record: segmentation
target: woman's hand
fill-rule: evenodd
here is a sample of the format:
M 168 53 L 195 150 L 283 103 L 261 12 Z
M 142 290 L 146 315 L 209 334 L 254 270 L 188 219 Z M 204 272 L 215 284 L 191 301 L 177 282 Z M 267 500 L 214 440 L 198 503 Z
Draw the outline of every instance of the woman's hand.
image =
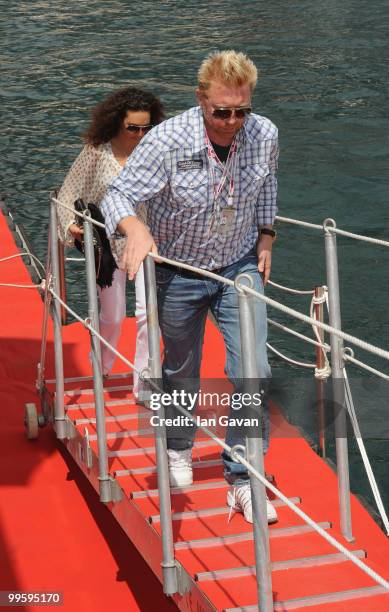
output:
M 74 223 L 69 226 L 68 230 L 71 234 L 74 239 L 80 241 L 82 240 L 82 235 L 83 237 L 84 230 L 77 225 L 77 224 Z

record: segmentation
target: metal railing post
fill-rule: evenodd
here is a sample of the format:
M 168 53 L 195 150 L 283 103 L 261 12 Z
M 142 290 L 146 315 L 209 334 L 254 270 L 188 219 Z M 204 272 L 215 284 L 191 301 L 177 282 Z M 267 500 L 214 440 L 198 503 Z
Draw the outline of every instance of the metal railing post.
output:
M 66 291 L 65 268 L 65 251 L 64 244 L 60 241 L 58 241 L 59 261 L 59 276 L 60 296 L 62 300 L 66 303 Z M 61 324 L 66 326 L 67 318 L 67 311 L 61 304 Z
M 66 439 L 66 426 L 64 406 L 64 379 L 63 356 L 61 313 L 61 307 L 57 299 L 52 299 L 52 312 L 54 331 L 55 368 L 56 382 L 56 390 L 54 410 L 54 428 L 58 439 Z M 50 246 L 52 277 L 51 282 L 56 293 L 60 296 L 60 273 L 58 243 L 58 234 L 57 211 L 56 205 L 51 199 L 50 206 Z
M 178 591 L 177 565 L 175 561 L 173 539 L 170 490 L 167 450 L 166 430 L 164 425 L 154 429 L 155 439 L 158 483 L 160 507 L 162 550 L 163 590 L 166 595 L 172 595 Z M 149 366 L 152 379 L 162 387 L 162 371 L 160 353 L 160 337 L 154 260 L 148 256 L 144 261 L 145 291 L 146 295 L 149 356 Z M 158 415 L 160 423 L 164 423 L 165 413 L 163 404 L 159 402 Z
M 326 447 L 325 428 L 326 424 L 325 419 L 325 380 L 316 377 L 315 381 L 316 391 L 316 399 L 318 410 L 318 434 L 320 454 L 324 459 L 326 456 Z M 324 290 L 323 286 L 316 286 L 314 290 L 314 296 L 317 300 L 314 305 L 315 316 L 318 321 L 322 323 L 324 322 L 323 311 L 323 304 L 322 300 L 324 296 Z M 323 350 L 317 346 L 316 349 L 316 365 L 317 369 L 322 370 L 325 365 L 325 360 Z M 324 330 L 317 328 L 317 334 L 323 344 L 324 342 Z
M 350 499 L 350 492 L 346 410 L 345 405 L 345 384 L 344 375 L 343 340 L 331 332 L 330 336 L 334 418 L 336 445 L 340 523 L 342 533 L 347 541 L 353 541 Z M 332 219 L 326 219 L 323 224 L 325 231 L 325 246 L 329 309 L 329 324 L 336 329 L 341 330 L 339 283 L 336 235 L 327 229 L 328 226 L 337 226 Z
M 253 521 L 254 541 L 258 598 L 258 607 L 261 612 L 273 612 L 272 582 L 271 573 L 265 487 L 256 477 L 250 474 L 250 480 L 252 499 Z M 242 356 L 243 382 L 244 393 L 249 393 L 252 398 L 258 391 L 259 372 L 256 361 L 255 328 L 252 305 L 252 297 L 239 288 L 238 291 L 239 314 Z M 247 436 L 246 441 L 246 447 L 247 459 L 251 464 L 261 475 L 265 475 L 263 453 L 262 428 L 262 409 L 260 406 L 259 415 L 260 424 L 257 436 Z M 253 288 L 253 282 L 251 276 L 245 273 L 238 275 L 235 281 L 235 286 L 243 280 L 249 280 L 249 287 Z
M 91 352 L 93 371 L 93 379 L 98 452 L 99 476 L 99 489 L 100 501 L 106 503 L 112 501 L 111 482 L 108 472 L 108 465 L 106 443 L 105 410 L 103 385 L 101 363 L 101 353 L 100 340 L 90 331 Z M 88 318 L 93 328 L 99 333 L 99 327 L 97 293 L 96 283 L 95 262 L 93 242 L 93 230 L 92 225 L 88 219 L 84 218 L 83 229 L 84 227 L 84 243 L 86 270 L 88 297 Z M 85 216 L 88 217 L 88 212 L 85 212 Z
M 50 228 L 49 226 L 48 239 L 48 249 L 45 271 L 44 309 L 44 313 L 42 323 L 42 334 L 40 356 L 40 360 L 37 369 L 37 380 L 36 387 L 40 394 L 43 391 L 44 385 L 44 379 L 46 356 L 48 319 L 51 308 L 52 297 L 49 291 L 49 283 L 51 275 L 51 247 Z

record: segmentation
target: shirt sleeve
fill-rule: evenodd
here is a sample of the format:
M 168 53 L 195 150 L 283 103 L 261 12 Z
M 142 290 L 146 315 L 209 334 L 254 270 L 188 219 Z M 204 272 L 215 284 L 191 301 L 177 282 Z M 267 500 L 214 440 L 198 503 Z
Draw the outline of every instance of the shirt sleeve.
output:
M 76 221 L 75 214 L 68 208 L 74 209 L 74 202 L 79 198 L 88 199 L 88 194 L 93 183 L 95 174 L 96 158 L 92 147 L 87 145 L 83 149 L 74 162 L 70 169 L 58 194 L 57 199 L 67 207 L 57 204 L 58 216 L 58 231 L 60 239 L 69 246 L 73 244 L 73 239 L 68 227 Z
M 269 161 L 269 172 L 259 192 L 257 203 L 257 226 L 260 227 L 264 225 L 273 225 L 278 208 L 277 207 L 277 179 L 276 174 L 278 167 L 279 150 L 278 139 L 274 138 Z
M 115 233 L 118 223 L 127 216 L 136 216 L 137 210 L 141 204 L 148 201 L 165 188 L 168 180 L 164 160 L 164 154 L 159 143 L 154 139 L 146 136 L 131 155 L 127 161 L 122 171 L 109 187 L 101 203 L 101 208 L 105 219 L 107 235 L 111 236 Z

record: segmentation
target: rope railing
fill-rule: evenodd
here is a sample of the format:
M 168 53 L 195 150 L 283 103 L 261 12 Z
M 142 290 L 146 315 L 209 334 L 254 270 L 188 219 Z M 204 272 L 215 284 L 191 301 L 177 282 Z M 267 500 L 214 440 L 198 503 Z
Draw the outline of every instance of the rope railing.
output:
M 333 333 L 339 337 L 367 351 L 389 360 L 389 352 L 379 348 L 365 341 L 362 341 L 351 335 L 336 329 L 326 324 L 313 319 L 277 302 L 272 299 L 260 294 L 254 290 L 247 287 L 240 287 L 253 295 L 254 295 L 269 305 L 312 326 L 318 327 L 329 333 Z M 149 254 L 152 258 L 175 266 L 184 269 L 198 273 L 228 285 L 233 286 L 234 282 L 209 271 L 167 258 L 150 252 Z M 335 228 L 301 221 L 285 217 L 277 216 L 276 220 L 288 223 L 316 229 L 331 231 L 340 231 Z M 105 228 L 105 225 L 98 222 L 83 213 L 79 213 L 53 196 L 52 201 L 61 206 L 70 210 L 85 220 L 86 219 L 93 224 Z M 358 235 L 348 232 L 349 236 L 358 238 Z M 384 241 L 377 241 L 380 243 L 389 244 Z
M 238 284 L 237 288 L 259 299 L 268 305 L 309 325 L 320 328 L 329 333 L 333 333 L 336 336 L 384 359 L 389 360 L 389 351 L 377 347 L 366 341 L 361 340 L 353 335 L 349 334 L 301 313 L 270 298 L 247 286 Z M 235 282 L 209 271 L 176 261 L 150 252 L 148 255 L 157 260 L 185 269 L 195 272 L 231 286 L 236 286 Z
M 284 360 L 293 365 L 299 366 L 301 367 L 314 369 L 316 368 L 316 364 L 312 363 L 300 362 L 302 361 L 295 360 L 287 356 L 273 346 L 268 342 L 267 341 L 266 345 L 269 350 Z
M 275 301 L 248 288 L 244 289 L 267 304 L 314 327 L 318 327 L 329 333 L 333 333 L 339 337 L 367 351 L 389 360 L 389 352 L 379 348 L 365 341 L 360 340 L 351 335 L 336 329 L 326 324 L 313 319 Z M 234 282 L 211 272 L 161 256 L 149 253 L 151 257 L 178 267 L 184 269 L 196 272 L 205 276 L 226 284 L 233 286 Z M 301 221 L 285 217 L 277 216 L 276 220 L 283 222 L 310 228 L 323 230 L 334 231 L 336 228 Z M 90 223 L 102 227 L 106 226 L 96 221 L 89 216 L 79 213 L 53 196 L 52 201 L 57 204 L 74 212 L 83 219 L 87 219 Z M 348 233 L 353 237 L 358 235 Z
M 335 323 L 335 327 L 317 320 L 312 316 L 307 316 L 272 299 L 237 281 L 232 281 L 214 273 L 158 255 L 150 254 L 152 259 L 170 264 L 182 269 L 186 269 L 230 286 L 234 286 L 239 293 L 253 296 L 270 306 L 294 318 L 312 326 L 314 330 L 320 329 L 332 334 L 332 336 L 345 340 L 369 352 L 389 360 L 389 352 L 344 332 L 340 329 L 340 324 Z M 220 446 L 230 453 L 232 457 L 243 464 L 251 475 L 257 479 L 280 499 L 295 513 L 338 550 L 379 584 L 389 591 L 389 583 L 381 576 L 367 566 L 336 540 L 330 536 L 305 513 L 288 499 L 275 487 L 238 452 L 236 447 L 231 448 L 204 425 L 200 425 L 200 429 Z M 97 338 L 115 354 L 122 361 L 134 371 L 134 365 L 109 344 L 97 331 L 91 323 L 95 318 L 83 320 L 63 301 L 51 285 L 49 290 L 54 299 L 59 303 L 89 330 L 92 338 Z M 295 224 L 326 231 L 327 238 L 334 228 L 328 226 L 331 220 L 327 220 L 322 227 L 303 222 L 298 222 Z M 105 227 L 83 213 L 76 213 L 73 208 L 65 206 L 75 214 L 92 224 Z M 183 407 L 175 404 L 176 409 L 185 416 L 195 422 L 195 418 Z M 163 389 L 158 386 L 150 377 L 148 380 L 150 387 L 158 393 L 163 393 Z M 101 435 L 105 437 L 104 423 L 102 423 Z M 325 354 L 323 342 L 318 342 L 321 349 Z M 94 368 L 96 368 L 96 350 L 94 356 Z M 89 233 L 90 227 L 85 226 L 85 232 Z M 63 206 L 56 198 L 53 202 Z M 97 340 L 92 340 L 93 347 Z M 146 376 L 144 369 L 141 375 Z M 292 290 L 293 294 L 298 290 Z
M 59 200 L 55 197 L 52 197 L 52 201 L 56 204 L 61 206 L 66 209 L 70 211 L 77 216 L 83 219 L 83 220 L 87 220 L 91 222 L 92 224 L 105 229 L 105 224 L 97 221 L 95 219 L 91 218 L 89 214 L 85 214 L 85 212 L 79 212 L 74 209 L 74 207 L 69 206 L 65 204 Z
M 354 353 L 351 347 L 345 347 L 343 352 L 343 356 L 344 360 L 349 362 L 363 369 L 372 373 L 385 380 L 389 380 L 389 375 L 367 364 L 355 358 L 354 357 Z
M 389 583 L 381 576 L 369 567 L 344 546 L 324 530 L 313 520 L 270 482 L 256 470 L 252 466 L 241 454 L 237 452 L 212 432 L 207 426 L 199 424 L 198 427 L 200 429 L 231 455 L 234 460 L 238 461 L 244 465 L 250 474 L 256 478 L 278 498 L 305 522 L 309 525 L 330 544 L 379 584 L 389 591 Z M 83 324 L 86 329 L 97 337 L 106 346 L 110 348 L 119 359 L 128 366 L 135 369 L 133 364 L 123 355 L 111 346 L 93 327 L 87 319 L 83 319 L 66 304 L 50 286 L 49 291 L 56 300 L 67 309 L 70 314 Z M 174 407 L 185 416 L 195 423 L 197 422 L 194 416 L 182 406 L 174 403 Z M 151 379 L 146 380 L 151 388 L 158 393 L 164 393 L 163 389 Z
M 41 290 L 44 289 L 44 280 L 39 283 L 35 284 L 27 284 L 29 285 L 18 283 L 4 283 L 0 282 L 1 287 L 17 288 L 28 289 L 37 289 Z M 2 263 L 18 257 L 26 256 L 31 258 L 35 260 L 41 267 L 45 272 L 45 269 L 42 263 L 36 256 L 29 252 L 23 252 L 4 257 L 0 259 L 0 263 Z
M 365 447 L 362 437 L 357 418 L 346 368 L 344 369 L 345 383 L 345 392 L 346 404 L 353 428 L 356 441 L 359 449 L 374 498 L 386 531 L 386 535 L 389 536 L 389 522 L 382 500 L 380 493 Z
M 268 280 L 268 284 L 275 287 L 276 288 L 284 291 L 291 294 L 298 295 L 310 295 L 314 294 L 314 290 L 299 290 L 288 287 L 285 286 L 270 280 Z
M 299 338 L 306 342 L 323 349 L 328 352 L 331 350 L 329 345 L 327 343 L 323 343 L 313 339 L 290 328 L 272 319 L 268 318 L 267 320 L 269 324 L 282 330 L 289 334 Z
M 374 238 L 351 232 L 337 228 L 335 222 L 331 219 L 326 219 L 322 225 L 315 224 L 281 216 L 276 216 L 275 220 L 285 223 L 322 231 L 324 230 L 353 239 L 381 246 L 389 247 L 389 241 Z

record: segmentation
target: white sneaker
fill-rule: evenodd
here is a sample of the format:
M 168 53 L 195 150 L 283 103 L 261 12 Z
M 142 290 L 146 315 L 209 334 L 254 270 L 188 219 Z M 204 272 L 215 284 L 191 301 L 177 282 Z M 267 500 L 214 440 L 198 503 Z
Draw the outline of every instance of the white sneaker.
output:
M 250 483 L 236 486 L 231 486 L 227 494 L 227 505 L 233 510 L 243 513 L 245 520 L 250 523 L 253 523 L 253 518 L 251 498 L 251 488 Z M 266 495 L 267 522 L 272 523 L 277 522 L 278 519 L 276 511 Z
M 192 459 L 192 449 L 181 450 L 167 449 L 169 466 L 169 471 L 170 487 L 183 487 L 191 485 L 193 482 Z

